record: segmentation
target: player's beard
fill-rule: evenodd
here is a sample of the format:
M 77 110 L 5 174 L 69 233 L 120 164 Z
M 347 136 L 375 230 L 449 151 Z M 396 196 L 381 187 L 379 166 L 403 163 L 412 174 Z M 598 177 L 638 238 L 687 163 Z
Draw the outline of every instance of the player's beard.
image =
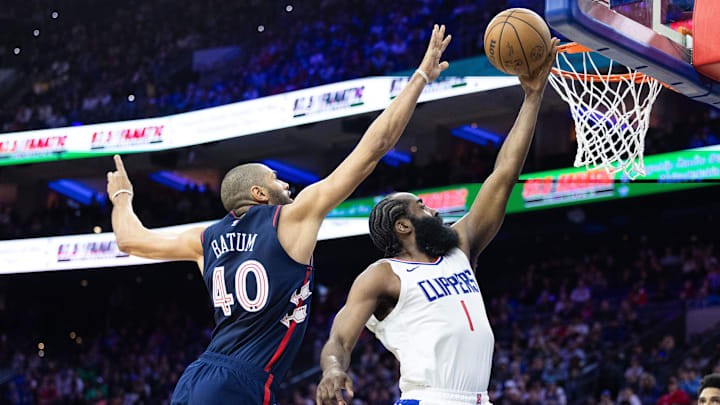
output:
M 290 196 L 290 191 L 286 190 L 281 190 L 279 191 L 275 189 L 268 187 L 267 189 L 269 196 L 269 202 L 273 205 L 284 205 L 289 204 L 293 202 L 293 200 Z
M 457 232 L 449 226 L 444 224 L 442 218 L 438 216 L 432 217 L 411 217 L 410 220 L 414 227 L 416 244 L 417 248 L 424 253 L 431 257 L 438 257 L 446 255 L 452 249 L 458 247 L 459 243 L 459 236 Z

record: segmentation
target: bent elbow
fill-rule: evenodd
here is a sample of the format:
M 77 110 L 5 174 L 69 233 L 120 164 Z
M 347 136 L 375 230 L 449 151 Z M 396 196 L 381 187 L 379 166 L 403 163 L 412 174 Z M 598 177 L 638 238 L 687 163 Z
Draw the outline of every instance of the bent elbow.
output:
M 122 252 L 127 254 L 134 255 L 136 250 L 136 243 L 135 245 L 132 241 L 125 239 L 118 239 L 117 238 L 116 243 L 118 250 Z
M 116 243 L 118 250 L 124 253 L 128 253 L 129 254 L 130 247 L 128 243 L 124 241 L 118 240 L 117 239 Z

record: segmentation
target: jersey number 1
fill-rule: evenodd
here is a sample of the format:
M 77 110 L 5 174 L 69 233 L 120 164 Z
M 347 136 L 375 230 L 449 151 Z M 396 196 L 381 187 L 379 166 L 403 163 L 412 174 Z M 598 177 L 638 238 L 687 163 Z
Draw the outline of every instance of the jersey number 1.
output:
M 469 323 L 470 329 L 472 331 L 474 331 L 474 329 L 472 321 L 469 313 L 464 300 L 462 300 L 460 301 L 465 313 Z
M 236 271 L 234 283 L 235 285 L 235 294 L 237 301 L 243 309 L 249 312 L 256 312 L 262 310 L 267 303 L 269 296 L 269 286 L 267 273 L 264 267 L 260 262 L 253 260 L 248 260 L 240 265 Z M 231 316 L 231 308 L 234 303 L 234 299 L 233 295 L 227 293 L 223 266 L 219 266 L 214 269 L 212 295 L 214 307 L 221 308 L 225 316 Z M 247 276 L 252 273 L 255 278 L 257 288 L 255 298 L 251 299 L 247 291 Z

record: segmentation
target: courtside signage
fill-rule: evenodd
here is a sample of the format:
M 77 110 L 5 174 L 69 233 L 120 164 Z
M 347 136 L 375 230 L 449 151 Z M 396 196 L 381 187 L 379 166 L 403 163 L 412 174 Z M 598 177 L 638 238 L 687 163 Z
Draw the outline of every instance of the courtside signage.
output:
M 111 148 L 121 148 L 130 146 L 145 145 L 159 143 L 163 142 L 163 135 L 164 125 L 153 125 L 149 126 L 128 127 L 105 130 L 103 127 L 93 133 L 91 140 L 91 150 Z
M 641 182 L 631 182 L 624 173 L 609 174 L 603 169 L 587 171 L 584 167 L 547 171 L 520 176 L 521 182 L 513 189 L 507 212 L 519 212 L 542 208 L 556 207 L 581 203 L 606 200 L 667 192 L 720 184 L 720 145 L 710 147 L 700 148 L 645 157 L 646 176 L 640 177 Z
M 532 210 L 614 199 L 669 192 L 720 184 L 720 145 L 645 157 L 646 176 L 642 177 L 641 181 L 632 182 L 623 174 L 610 175 L 604 169 L 588 171 L 584 168 L 568 168 L 527 174 L 520 176 L 520 180 L 513 189 L 507 208 L 508 213 L 528 212 Z M 427 206 L 437 209 L 446 216 L 459 217 L 468 211 L 482 184 L 464 184 L 446 187 L 415 191 Z M 329 214 L 329 218 L 360 217 L 367 217 L 374 206 L 383 196 L 350 200 L 341 204 Z
M 310 95 L 300 96 L 294 100 L 293 117 L 296 118 L 328 111 L 348 109 L 354 107 L 362 106 L 364 102 L 363 94 L 366 86 L 362 86 L 356 87 L 352 87 Z
M 45 271 L 68 270 L 137 265 L 162 262 L 129 255 L 118 250 L 114 233 L 93 234 L 0 241 L 0 274 L 6 274 Z M 322 240 L 367 234 L 369 232 L 366 218 L 329 219 L 322 223 L 318 239 Z M 212 221 L 201 222 L 157 229 L 161 231 L 181 232 L 194 227 L 206 227 L 215 222 Z
M 6 137 L 0 137 L 0 166 L 5 161 L 10 161 L 14 159 L 31 158 L 49 156 L 66 152 L 66 143 L 68 136 L 64 134 L 50 135 L 52 134 L 31 134 L 28 136 L 11 135 Z
M 681 190 L 720 184 L 720 146 L 716 146 L 645 157 L 647 174 L 644 182 L 629 182 L 625 177 L 608 175 L 604 170 L 587 172 L 584 168 L 571 168 L 534 173 L 523 175 L 512 191 L 507 209 L 508 213 L 526 212 L 532 210 Z M 137 265 L 159 262 L 128 255 L 119 251 L 113 233 L 96 234 L 0 241 L 0 274 Z M 346 201 L 333 210 L 322 224 L 318 239 L 324 240 L 368 234 L 368 217 L 373 207 L 384 196 L 377 196 Z M 421 190 L 415 192 L 428 206 L 439 210 L 448 222 L 458 219 L 468 211 L 482 185 L 477 183 Z M 181 232 L 192 227 L 208 227 L 213 221 L 162 228 L 160 230 Z
M 385 109 L 407 83 L 407 77 L 371 77 L 330 84 L 201 110 L 158 118 L 137 120 L 53 129 L 0 134 L 0 166 L 47 161 L 94 157 L 117 153 L 140 153 L 184 147 L 234 138 L 247 135 Z M 444 77 L 426 87 L 420 97 L 419 102 L 435 100 L 511 86 L 519 84 L 516 77 Z

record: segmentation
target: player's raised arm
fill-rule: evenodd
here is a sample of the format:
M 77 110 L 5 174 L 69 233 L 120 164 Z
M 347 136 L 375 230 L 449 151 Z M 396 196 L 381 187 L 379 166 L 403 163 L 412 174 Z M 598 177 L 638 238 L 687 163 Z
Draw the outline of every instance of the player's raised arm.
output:
M 318 385 L 316 399 L 318 405 L 346 404 L 343 398 L 342 390 L 347 391 L 349 396 L 353 396 L 351 379 L 347 375 L 351 354 L 366 323 L 377 309 L 378 299 L 385 296 L 396 298 L 399 296 L 400 281 L 393 273 L 389 263 L 381 262 L 372 265 L 356 278 L 350 290 L 346 304 L 337 314 L 334 320 L 328 341 L 323 348 L 321 356 L 322 379 Z
M 520 76 L 520 82 L 525 93 L 524 101 L 514 125 L 506 138 L 502 147 L 499 152 L 493 171 L 483 184 L 469 212 L 453 226 L 458 232 L 461 239 L 461 247 L 472 261 L 487 245 L 497 233 L 503 221 L 508 200 L 515 184 L 521 172 L 530 147 L 534 132 L 538 114 L 549 74 L 554 62 L 557 51 L 559 40 L 553 37 L 551 51 L 544 65 L 530 76 Z
M 311 216 L 321 220 L 336 206 L 350 196 L 357 187 L 373 170 L 379 161 L 397 142 L 404 130 L 415 108 L 418 99 L 427 81 L 432 82 L 449 66 L 448 62 L 439 62 L 442 54 L 450 42 L 451 36 L 445 37 L 445 27 L 435 25 L 431 37 L 426 53 L 418 69 L 419 73 L 414 73 L 408 83 L 395 100 L 375 120 L 367 130 L 355 148 L 343 162 L 325 179 L 303 190 L 297 197 L 293 209 L 301 209 L 304 216 Z
M 196 261 L 202 270 L 203 254 L 201 240 L 201 234 L 204 228 L 193 228 L 181 233 L 173 233 L 152 231 L 145 228 L 133 211 L 132 205 L 133 189 L 120 156 L 114 156 L 116 171 L 108 172 L 107 176 L 108 182 L 107 190 L 109 198 L 113 204 L 112 217 L 112 224 L 118 247 L 121 251 L 136 256 L 153 259 L 168 260 L 189 260 Z

